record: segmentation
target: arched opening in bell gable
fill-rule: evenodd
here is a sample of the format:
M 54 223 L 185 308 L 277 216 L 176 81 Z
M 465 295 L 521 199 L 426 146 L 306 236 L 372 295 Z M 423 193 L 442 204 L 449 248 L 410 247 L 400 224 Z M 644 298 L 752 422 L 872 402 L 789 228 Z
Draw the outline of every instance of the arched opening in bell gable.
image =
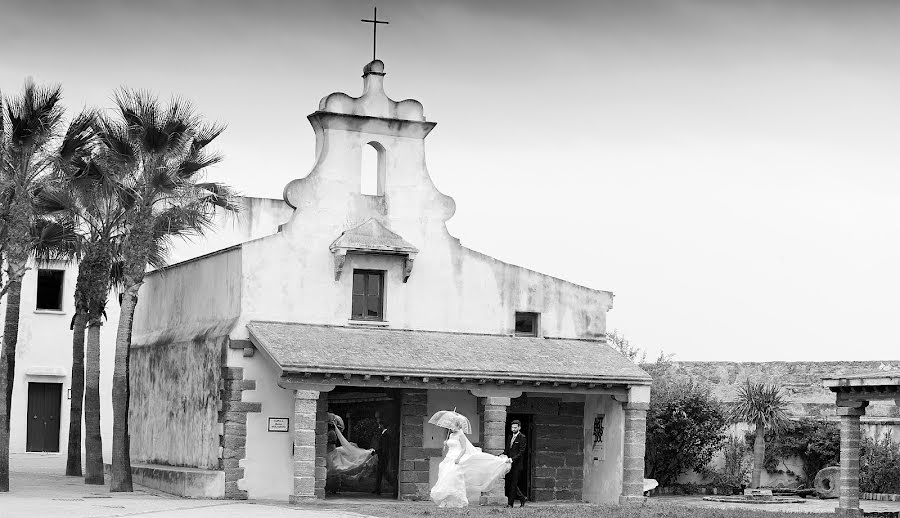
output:
M 363 146 L 361 156 L 362 161 L 361 166 L 361 194 L 375 196 L 380 196 L 384 194 L 384 183 L 385 175 L 384 170 L 385 152 L 383 146 L 377 142 L 373 141 Z

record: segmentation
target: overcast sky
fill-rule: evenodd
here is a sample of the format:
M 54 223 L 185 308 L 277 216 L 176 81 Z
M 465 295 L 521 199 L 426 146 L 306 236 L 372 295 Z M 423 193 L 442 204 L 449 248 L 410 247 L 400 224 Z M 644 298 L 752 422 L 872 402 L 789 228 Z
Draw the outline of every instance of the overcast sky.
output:
M 381 0 L 378 14 L 391 22 L 379 28 L 378 57 L 386 63 L 386 90 L 394 99 L 417 98 L 436 127 L 427 140 L 428 167 L 438 188 L 456 200 L 457 211 L 448 228 L 467 246 L 513 263 L 616 294 L 608 324 L 654 355 L 661 349 L 683 360 L 900 360 L 900 155 L 900 2 L 804 0 L 513 1 Z M 361 93 L 361 69 L 371 58 L 371 27 L 358 19 L 372 16 L 370 0 L 283 1 L 84 1 L 0 0 L 0 90 L 16 94 L 26 76 L 63 85 L 67 107 L 109 106 L 113 90 L 121 85 L 190 98 L 204 116 L 229 124 L 218 145 L 228 159 L 212 175 L 246 194 L 279 198 L 287 181 L 306 175 L 314 162 L 314 134 L 305 118 L 329 92 Z

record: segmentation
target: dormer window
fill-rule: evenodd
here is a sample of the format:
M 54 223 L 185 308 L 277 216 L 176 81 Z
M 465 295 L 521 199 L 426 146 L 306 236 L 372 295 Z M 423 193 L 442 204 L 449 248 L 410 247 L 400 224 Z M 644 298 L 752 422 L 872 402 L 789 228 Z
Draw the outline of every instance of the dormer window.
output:
M 384 271 L 354 270 L 353 275 L 351 320 L 371 320 L 380 321 L 384 320 L 383 303 Z
M 529 336 L 534 337 L 538 336 L 539 326 L 539 313 L 529 312 L 516 312 L 515 317 L 515 336 Z

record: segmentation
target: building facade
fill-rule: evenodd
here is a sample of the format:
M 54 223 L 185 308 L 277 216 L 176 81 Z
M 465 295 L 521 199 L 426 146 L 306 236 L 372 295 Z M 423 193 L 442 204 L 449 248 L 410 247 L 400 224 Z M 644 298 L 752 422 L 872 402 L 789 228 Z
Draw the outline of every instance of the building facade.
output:
M 642 498 L 645 415 L 650 395 L 650 376 L 605 344 L 606 313 L 612 306 L 612 293 L 587 288 L 500 261 L 461 246 L 445 227 L 456 208 L 452 199 L 435 189 L 424 162 L 424 140 L 435 124 L 426 120 L 418 100 L 393 101 L 383 92 L 384 65 L 376 60 L 364 67 L 364 93 L 356 99 L 340 92 L 326 96 L 308 118 L 316 135 L 316 163 L 309 174 L 286 185 L 283 198 L 292 211 L 278 231 L 150 274 L 141 290 L 131 353 L 131 447 L 137 482 L 188 495 L 225 498 L 266 498 L 295 501 L 325 497 L 326 412 L 333 411 L 347 420 L 347 437 L 365 448 L 375 423 L 384 424 L 395 443 L 384 492 L 405 499 L 426 499 L 435 480 L 446 431 L 426 423 L 433 411 L 455 408 L 472 420 L 471 441 L 490 453 L 502 453 L 510 419 L 522 420 L 531 450 L 523 489 L 535 500 L 615 502 Z M 504 502 L 502 484 L 482 496 L 483 502 Z M 363 149 L 372 151 L 371 178 L 364 175 Z

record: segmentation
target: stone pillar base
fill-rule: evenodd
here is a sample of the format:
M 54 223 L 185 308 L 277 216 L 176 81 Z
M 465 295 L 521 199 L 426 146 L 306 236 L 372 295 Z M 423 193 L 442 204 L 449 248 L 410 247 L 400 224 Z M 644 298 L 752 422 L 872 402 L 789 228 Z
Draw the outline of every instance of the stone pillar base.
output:
M 289 504 L 306 504 L 318 501 L 320 499 L 314 496 L 303 496 L 290 494 L 289 497 Z
M 847 509 L 837 508 L 835 511 L 835 515 L 840 518 L 861 518 L 864 516 L 861 509 Z
M 642 496 L 633 496 L 619 495 L 619 504 L 624 506 L 637 505 L 643 505 L 646 501 L 646 497 Z
M 480 505 L 492 506 L 497 505 L 507 505 L 507 497 L 503 494 L 494 494 L 487 492 L 483 492 L 480 497 Z

